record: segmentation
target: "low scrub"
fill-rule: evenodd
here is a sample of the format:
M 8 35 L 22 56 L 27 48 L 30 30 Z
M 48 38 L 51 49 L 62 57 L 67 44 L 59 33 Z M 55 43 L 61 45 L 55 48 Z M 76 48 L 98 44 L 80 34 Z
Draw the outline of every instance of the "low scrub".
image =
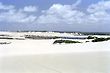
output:
M 108 37 L 107 40 L 110 40 L 110 37 Z
M 0 39 L 13 39 L 15 38 L 9 37 L 0 37 Z
M 11 44 L 11 42 L 0 42 L 0 45 L 7 44 Z
M 25 38 L 30 39 L 56 39 L 60 37 L 52 36 L 42 36 L 30 35 L 25 35 Z
M 92 40 L 92 42 L 99 42 L 106 41 L 110 40 L 110 38 L 94 38 L 96 39 Z
M 88 36 L 87 39 L 93 39 L 98 38 L 93 36 Z
M 66 40 L 55 40 L 53 44 L 55 44 L 60 43 L 58 44 L 65 43 L 82 43 L 78 41 Z

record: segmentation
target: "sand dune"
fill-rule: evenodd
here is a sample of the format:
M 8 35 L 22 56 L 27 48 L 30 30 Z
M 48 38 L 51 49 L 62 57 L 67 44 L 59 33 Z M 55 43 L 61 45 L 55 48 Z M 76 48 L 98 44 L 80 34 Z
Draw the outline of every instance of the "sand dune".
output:
M 92 52 L 90 53 L 77 53 L 61 54 L 47 54 L 33 55 L 17 56 L 4 57 L 0 58 L 0 73 L 108 73 L 110 72 L 109 68 L 110 70 L 110 56 L 109 52 Z
M 12 42 L 9 44 L 4 44 L 0 45 L 0 73 L 110 73 L 110 41 L 107 41 L 95 43 L 90 42 L 86 43 L 68 44 L 52 44 L 54 40 L 53 39 L 49 40 L 28 40 L 30 39 L 22 40 L 16 40 L 0 39 L 0 41 L 5 42 Z

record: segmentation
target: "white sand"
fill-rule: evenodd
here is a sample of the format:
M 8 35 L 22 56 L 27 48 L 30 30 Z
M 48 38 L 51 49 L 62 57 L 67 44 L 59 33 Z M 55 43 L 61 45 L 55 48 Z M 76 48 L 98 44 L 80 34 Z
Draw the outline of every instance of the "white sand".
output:
M 82 43 L 70 44 L 60 44 L 62 45 L 58 44 L 53 44 L 54 40 L 0 40 L 1 41 L 3 41 L 6 42 L 4 41 L 11 42 L 13 43 L 9 44 L 4 45 L 6 44 L 3 45 L 0 45 L 0 56 L 9 56 L 13 55 L 11 56 L 22 55 L 29 55 L 33 54 L 31 55 L 42 54 L 54 54 L 63 53 L 67 53 L 82 52 L 95 52 L 99 51 L 97 52 L 102 51 L 100 52 L 106 51 L 110 51 L 110 41 L 107 41 L 95 43 L 90 42 L 86 43 Z
M 107 41 L 95 43 L 90 42 L 86 43 L 70 44 L 60 44 L 62 45 L 56 44 L 52 44 L 54 40 L 6 40 L 0 39 L 0 41 L 5 42 L 13 42 L 10 44 L 6 44 L 0 45 L 0 73 L 110 73 L 110 41 Z

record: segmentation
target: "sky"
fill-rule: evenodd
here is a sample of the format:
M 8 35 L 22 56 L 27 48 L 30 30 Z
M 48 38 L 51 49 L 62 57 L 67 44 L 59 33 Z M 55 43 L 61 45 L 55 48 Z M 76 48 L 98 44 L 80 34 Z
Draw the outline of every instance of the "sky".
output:
M 74 31 L 91 32 L 110 32 L 110 0 L 0 0 L 0 31 L 24 31 L 28 30 L 49 31 Z

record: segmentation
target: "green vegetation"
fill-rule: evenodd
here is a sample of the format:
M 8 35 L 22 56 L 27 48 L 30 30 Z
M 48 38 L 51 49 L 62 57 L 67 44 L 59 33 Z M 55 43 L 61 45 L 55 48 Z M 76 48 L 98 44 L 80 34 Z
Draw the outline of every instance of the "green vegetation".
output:
M 110 32 L 79 32 L 80 34 L 85 35 L 110 35 Z
M 60 37 L 52 36 L 42 36 L 30 35 L 25 35 L 25 38 L 32 39 L 56 39 Z
M 90 41 L 85 41 L 88 42 Z
M 94 39 L 98 37 L 88 36 L 87 39 Z
M 93 40 L 91 41 L 94 42 L 99 42 L 106 41 L 110 40 L 110 36 L 109 38 L 96 38 Z
M 110 37 L 106 38 L 100 38 L 93 36 L 88 36 L 87 39 L 93 39 L 92 42 L 99 42 L 106 41 L 110 40 Z
M 72 43 L 82 43 L 78 41 L 66 40 L 55 40 L 53 44 L 55 44 L 60 43 L 58 44 L 65 43 L 69 43 L 67 44 Z
M 110 40 L 110 37 L 107 37 L 109 38 L 105 38 L 108 40 Z
M 0 42 L 0 45 L 7 44 L 11 44 L 11 42 Z
M 0 37 L 0 39 L 14 39 L 11 37 Z

